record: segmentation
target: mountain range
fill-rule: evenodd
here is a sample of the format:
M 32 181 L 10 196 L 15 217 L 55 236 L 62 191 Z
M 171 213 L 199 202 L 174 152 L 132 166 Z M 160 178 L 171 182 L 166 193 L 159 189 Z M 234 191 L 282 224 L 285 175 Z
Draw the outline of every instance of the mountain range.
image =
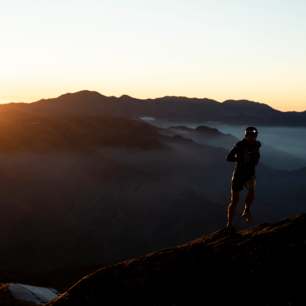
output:
M 139 116 L 156 116 L 152 113 L 137 113 L 136 101 L 128 102 L 130 97 L 108 98 L 97 93 L 85 91 L 74 94 L 66 94 L 56 99 L 44 100 L 28 104 L 10 104 L 0 106 L 0 250 L 0 269 L 7 272 L 18 271 L 36 276 L 58 269 L 65 269 L 80 266 L 109 265 L 139 257 L 154 251 L 186 243 L 223 228 L 226 224 L 227 207 L 230 201 L 230 185 L 234 164 L 225 161 L 229 148 L 237 141 L 234 137 L 200 125 L 195 131 L 182 126 L 162 129 L 141 120 Z M 263 155 L 257 168 L 257 188 L 252 210 L 255 217 L 254 225 L 275 221 L 301 213 L 305 210 L 306 185 L 306 167 L 291 170 L 304 162 L 297 159 L 295 165 L 286 164 L 287 169 L 276 169 L 287 158 L 278 151 L 263 145 Z M 249 228 L 242 216 L 244 191 L 234 220 L 238 231 Z M 278 154 L 278 161 L 269 155 L 269 151 Z M 118 106 L 114 101 L 121 101 L 122 106 Z M 10 282 L 7 278 L 1 282 Z
M 118 98 L 113 96 L 109 97 L 102 95 L 97 92 L 84 90 L 76 93 L 68 93 L 52 99 L 43 99 L 29 104 L 25 103 L 14 103 L 4 104 L 0 106 L 0 121 L 14 120 L 34 116 L 56 116 L 79 115 L 115 115 L 133 118 L 136 117 L 152 117 L 159 121 L 187 123 L 187 122 L 202 123 L 208 121 L 213 121 L 231 124 L 278 126 L 306 126 L 306 111 L 302 112 L 283 112 L 276 110 L 265 104 L 246 100 L 227 100 L 221 103 L 211 99 L 204 98 L 204 99 L 168 96 L 154 99 L 138 99 L 125 95 Z

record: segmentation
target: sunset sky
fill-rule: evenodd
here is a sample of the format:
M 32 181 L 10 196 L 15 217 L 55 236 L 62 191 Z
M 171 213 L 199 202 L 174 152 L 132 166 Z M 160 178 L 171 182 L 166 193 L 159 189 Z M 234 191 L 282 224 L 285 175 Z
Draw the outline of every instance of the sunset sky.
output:
M 107 96 L 120 96 L 124 94 L 143 99 L 167 96 L 181 96 L 213 99 L 222 102 L 228 99 L 245 99 L 268 104 L 272 107 L 284 111 L 306 111 L 306 0 L 300 0 L 156 0 L 114 0 L 110 1 L 98 0 L 1 0 L 0 21 L 0 103 L 11 102 L 31 102 L 46 98 L 52 98 L 68 92 L 76 92 L 82 90 L 93 90 Z

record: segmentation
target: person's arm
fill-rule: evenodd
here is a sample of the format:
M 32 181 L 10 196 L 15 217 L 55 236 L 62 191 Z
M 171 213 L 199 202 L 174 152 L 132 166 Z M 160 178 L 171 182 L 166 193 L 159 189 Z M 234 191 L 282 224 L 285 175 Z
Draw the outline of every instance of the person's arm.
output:
M 236 162 L 244 162 L 244 159 L 242 154 L 241 153 L 241 148 L 236 144 L 229 152 L 227 156 L 226 155 L 226 159 L 227 161 Z
M 255 162 L 256 166 L 258 164 L 260 156 L 259 148 L 261 147 L 261 143 L 258 141 L 256 141 L 256 149 Z

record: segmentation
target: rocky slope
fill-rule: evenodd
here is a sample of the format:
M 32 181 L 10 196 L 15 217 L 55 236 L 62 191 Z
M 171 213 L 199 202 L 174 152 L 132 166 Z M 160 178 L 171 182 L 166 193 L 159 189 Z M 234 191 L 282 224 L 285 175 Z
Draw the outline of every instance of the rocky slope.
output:
M 103 268 L 83 278 L 65 293 L 46 304 L 46 306 L 69 305 L 165 305 L 229 305 L 260 306 L 267 305 L 276 306 L 289 305 L 296 306 L 305 305 L 304 284 L 306 269 L 305 259 L 306 253 L 306 213 L 301 214 L 272 223 L 264 223 L 236 233 L 231 233 L 224 228 L 183 245 L 154 252 L 142 257 L 122 262 L 115 265 Z
M 34 286 L 45 287 L 49 287 L 54 288 L 60 292 L 65 292 L 80 279 L 89 274 L 101 268 L 107 266 L 102 264 L 95 264 L 97 265 L 85 266 L 75 266 L 70 268 L 64 269 L 58 269 L 39 275 L 35 276 L 27 273 L 23 271 L 14 271 L 0 270 L 0 284 L 17 283 L 30 285 Z

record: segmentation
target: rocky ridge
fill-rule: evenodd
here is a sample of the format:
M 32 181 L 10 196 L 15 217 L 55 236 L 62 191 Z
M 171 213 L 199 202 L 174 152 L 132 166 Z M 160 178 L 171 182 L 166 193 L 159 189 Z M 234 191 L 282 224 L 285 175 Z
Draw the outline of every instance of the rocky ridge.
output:
M 306 270 L 305 258 L 306 252 L 306 212 L 301 214 L 272 223 L 264 223 L 236 233 L 231 233 L 225 228 L 182 245 L 154 252 L 142 257 L 126 261 L 98 270 L 82 279 L 61 296 L 49 302 L 45 306 L 70 305 L 177 305 L 224 305 L 225 301 L 229 305 L 250 305 L 255 306 L 272 305 L 305 305 L 304 284 L 303 280 Z

